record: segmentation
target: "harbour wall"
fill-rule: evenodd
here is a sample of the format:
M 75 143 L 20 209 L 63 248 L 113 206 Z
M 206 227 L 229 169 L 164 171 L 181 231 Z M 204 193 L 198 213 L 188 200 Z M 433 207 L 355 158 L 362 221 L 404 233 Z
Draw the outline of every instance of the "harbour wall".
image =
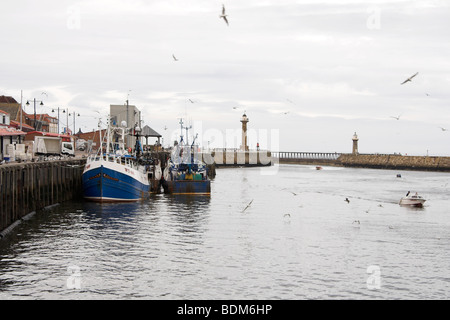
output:
M 346 167 L 355 167 L 366 168 L 385 169 L 408 170 L 431 171 L 435 171 L 450 172 L 450 157 L 426 156 L 413 156 L 391 155 L 357 154 L 359 155 L 347 154 L 342 154 L 337 160 L 338 165 Z
M 272 160 L 271 152 L 266 150 L 254 151 L 228 150 L 224 149 L 222 150 L 215 150 L 210 153 L 203 153 L 202 158 L 205 163 L 214 163 L 218 168 L 223 167 L 236 167 L 269 166 L 273 165 Z
M 62 202 L 78 198 L 82 196 L 82 173 L 86 160 L 84 159 L 68 160 L 7 164 L 0 166 L 0 237 L 2 237 L 16 225 L 29 216 L 41 210 Z
M 450 172 L 450 157 L 426 156 L 406 156 L 391 154 L 347 154 L 309 153 L 281 152 L 276 154 L 275 160 L 282 164 L 297 164 L 304 165 L 352 167 L 363 168 L 383 169 L 402 170 L 435 171 Z

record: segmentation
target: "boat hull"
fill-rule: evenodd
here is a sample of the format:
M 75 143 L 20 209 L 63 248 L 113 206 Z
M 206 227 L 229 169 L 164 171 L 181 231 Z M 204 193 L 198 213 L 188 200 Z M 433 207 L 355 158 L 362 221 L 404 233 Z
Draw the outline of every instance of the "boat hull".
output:
M 167 192 L 173 194 L 185 194 L 206 195 L 210 195 L 211 192 L 210 181 L 208 180 L 195 181 L 191 180 L 177 180 L 173 181 L 167 181 Z
M 114 168 L 108 167 L 108 162 L 103 162 L 103 164 L 98 166 L 93 166 L 92 168 L 85 170 L 82 176 L 84 198 L 90 201 L 101 202 L 131 202 L 146 199 L 149 195 L 150 188 L 149 184 L 142 180 L 131 175 L 131 168 L 123 172 Z M 137 175 L 135 170 L 134 174 Z
M 405 199 L 405 198 L 400 200 L 399 204 L 403 206 L 410 206 L 419 207 L 423 207 L 423 205 L 426 200 L 422 199 Z

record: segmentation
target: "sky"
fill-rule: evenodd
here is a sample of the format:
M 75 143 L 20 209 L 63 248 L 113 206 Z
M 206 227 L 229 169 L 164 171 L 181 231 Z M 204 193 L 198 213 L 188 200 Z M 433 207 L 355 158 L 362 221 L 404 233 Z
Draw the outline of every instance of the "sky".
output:
M 241 118 L 244 113 L 249 117 L 249 147 L 278 151 L 329 152 L 351 153 L 354 132 L 359 136 L 359 153 L 398 153 L 412 155 L 450 156 L 450 1 L 442 0 L 339 1 L 285 0 L 78 0 L 18 0 L 2 2 L 0 26 L 0 60 L 1 70 L 0 95 L 13 96 L 17 101 L 42 100 L 45 106 L 37 106 L 37 112 L 57 116 L 56 108 L 77 112 L 76 127 L 84 132 L 97 129 L 99 116 L 104 126 L 111 104 L 125 104 L 127 99 L 142 112 L 143 122 L 162 134 L 166 145 L 180 137 L 180 117 L 190 129 L 188 137 L 198 134 L 197 142 L 203 147 L 240 148 Z M 221 18 L 222 4 L 225 8 L 229 25 Z M 60 113 L 61 126 L 65 125 L 68 119 Z M 401 83 L 418 72 L 411 82 Z M 74 122 L 71 116 L 68 121 L 71 128 Z M 26 107 L 26 112 L 33 113 L 32 107 Z

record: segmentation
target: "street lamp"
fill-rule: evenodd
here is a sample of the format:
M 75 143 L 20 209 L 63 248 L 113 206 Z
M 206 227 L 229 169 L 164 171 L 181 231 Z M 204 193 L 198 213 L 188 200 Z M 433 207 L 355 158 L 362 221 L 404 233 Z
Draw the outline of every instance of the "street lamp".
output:
M 60 121 L 60 109 L 59 107 L 57 108 L 58 112 L 58 128 L 57 133 L 60 134 L 60 125 L 59 127 Z M 55 111 L 53 108 L 52 112 L 54 113 Z
M 73 135 L 77 134 L 76 133 L 76 129 L 75 122 L 76 116 L 80 117 L 80 114 L 78 113 L 72 112 L 74 113 L 70 113 L 69 116 L 73 116 L 73 125 L 74 123 L 73 130 Z
M 66 134 L 69 134 L 69 116 L 73 116 L 74 117 L 73 122 L 74 126 L 72 134 L 73 136 L 75 133 L 75 119 L 77 115 L 79 118 L 80 114 L 78 113 L 74 113 L 76 112 L 69 113 L 68 107 L 67 109 L 67 113 L 66 110 L 64 110 L 61 112 L 66 113 L 67 118 L 66 129 Z
M 37 130 L 36 121 L 36 102 L 40 102 L 40 105 L 43 106 L 43 101 L 38 100 L 37 101 L 35 97 L 32 101 L 34 102 L 34 127 L 35 131 Z M 30 100 L 27 100 L 26 105 L 29 106 L 30 104 Z

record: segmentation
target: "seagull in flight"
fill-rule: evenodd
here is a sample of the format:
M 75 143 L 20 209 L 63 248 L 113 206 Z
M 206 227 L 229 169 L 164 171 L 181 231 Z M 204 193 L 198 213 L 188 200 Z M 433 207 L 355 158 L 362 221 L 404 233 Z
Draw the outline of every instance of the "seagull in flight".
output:
M 219 17 L 219 18 L 223 18 L 227 25 L 229 25 L 229 23 L 227 19 L 227 16 L 225 12 L 225 7 L 223 4 L 222 7 L 223 5 L 222 9 L 222 13 Z
M 407 79 L 403 82 L 400 84 L 402 85 L 408 82 L 411 82 L 414 77 L 418 75 L 418 72 L 416 72 L 416 73 Z
M 391 116 L 391 118 L 393 118 L 397 120 L 400 120 L 400 116 L 402 115 L 400 115 L 396 117 L 395 116 Z
M 172 56 L 173 56 L 174 61 L 180 61 L 175 57 L 174 53 Z

